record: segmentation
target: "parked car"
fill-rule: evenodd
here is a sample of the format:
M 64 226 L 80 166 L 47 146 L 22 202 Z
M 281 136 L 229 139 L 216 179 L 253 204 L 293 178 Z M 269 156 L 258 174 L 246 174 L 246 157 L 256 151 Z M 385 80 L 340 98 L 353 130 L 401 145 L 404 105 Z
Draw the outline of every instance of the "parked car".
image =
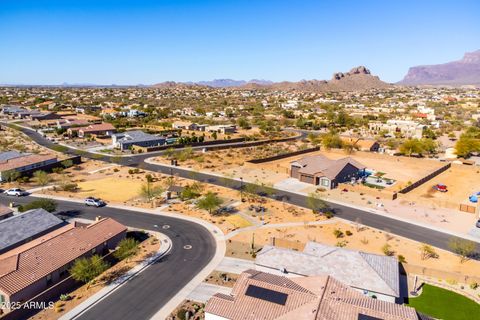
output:
M 477 219 L 476 226 L 478 228 L 480 228 L 480 218 L 478 221 Z
M 447 192 L 448 190 L 447 191 L 447 186 L 444 184 L 437 184 L 432 188 L 435 190 L 441 192 Z
M 106 203 L 102 200 L 98 198 L 91 197 L 87 197 L 84 202 L 87 206 L 101 207 L 106 205 Z
M 5 191 L 4 192 L 6 195 L 11 196 L 15 196 L 17 197 L 29 195 L 28 194 L 26 191 L 19 188 L 12 188 Z

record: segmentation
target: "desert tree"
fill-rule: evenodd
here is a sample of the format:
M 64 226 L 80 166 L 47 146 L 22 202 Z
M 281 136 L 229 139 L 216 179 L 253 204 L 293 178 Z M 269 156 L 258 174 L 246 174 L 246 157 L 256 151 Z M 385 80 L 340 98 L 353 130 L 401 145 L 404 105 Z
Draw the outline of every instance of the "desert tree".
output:
M 109 268 L 109 264 L 105 261 L 99 255 L 95 255 L 87 259 L 86 257 L 77 259 L 72 266 L 69 271 L 73 279 L 80 281 L 84 283 L 88 283 L 88 288 L 93 280 L 103 272 Z
M 212 192 L 209 192 L 198 201 L 197 206 L 200 209 L 207 210 L 211 215 L 223 202 L 223 200 L 219 198 L 216 194 Z
M 44 171 L 40 170 L 36 171 L 33 174 L 34 179 L 38 185 L 42 186 L 42 187 L 47 185 L 51 180 L 49 175 Z
M 466 261 L 474 255 L 476 250 L 476 243 L 472 241 L 464 239 L 458 238 L 451 238 L 448 244 L 449 247 L 454 253 L 458 254 L 461 258 L 461 263 L 465 262 Z

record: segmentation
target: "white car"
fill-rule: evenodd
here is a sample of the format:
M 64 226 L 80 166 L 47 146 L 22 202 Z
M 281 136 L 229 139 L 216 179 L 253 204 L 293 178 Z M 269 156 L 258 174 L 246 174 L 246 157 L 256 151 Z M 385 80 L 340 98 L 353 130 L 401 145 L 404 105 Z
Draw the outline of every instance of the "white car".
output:
M 25 191 L 19 188 L 12 188 L 5 191 L 4 192 L 6 195 L 11 196 L 18 196 L 16 197 L 25 196 L 29 194 Z
M 102 200 L 97 198 L 89 197 L 84 200 L 85 205 L 90 206 L 101 207 L 106 205 L 106 203 Z

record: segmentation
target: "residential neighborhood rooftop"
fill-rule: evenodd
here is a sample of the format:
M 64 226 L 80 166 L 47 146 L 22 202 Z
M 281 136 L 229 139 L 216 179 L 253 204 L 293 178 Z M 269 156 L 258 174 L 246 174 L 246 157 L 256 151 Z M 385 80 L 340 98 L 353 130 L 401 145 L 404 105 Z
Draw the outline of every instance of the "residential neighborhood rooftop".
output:
M 11 295 L 19 291 L 79 257 L 113 237 L 126 231 L 126 227 L 110 218 L 106 218 L 86 226 L 81 226 L 77 225 L 70 227 L 66 227 L 64 232 L 52 236 L 39 243 L 34 241 L 23 246 L 21 252 L 17 252 L 13 256 L 6 252 L 0 259 L 0 290 Z
M 24 241 L 45 233 L 56 228 L 61 227 L 65 223 L 60 219 L 43 209 L 33 209 L 0 221 L 0 252 Z
M 308 242 L 303 252 L 266 245 L 257 255 L 255 262 L 256 265 L 278 270 L 284 269 L 287 273 L 294 275 L 312 276 L 319 275 L 329 275 L 350 286 L 396 297 L 400 296 L 399 266 L 396 258 L 357 251 L 338 247 L 334 247 L 314 242 Z
M 321 276 L 289 278 L 253 270 L 247 270 L 241 274 L 234 286 L 230 295 L 216 293 L 207 303 L 205 309 L 208 318 L 209 314 L 226 319 L 238 320 L 253 319 L 278 319 L 285 320 L 289 319 L 306 320 L 348 320 L 369 319 L 418 320 L 419 316 L 413 308 L 383 301 L 367 297 L 349 287 L 334 277 L 325 275 Z
M 365 166 L 352 158 L 348 157 L 336 160 L 330 159 L 322 155 L 315 155 L 313 156 L 308 156 L 292 162 L 292 165 L 301 167 L 299 172 L 307 174 L 313 175 L 320 172 L 324 174 L 328 179 L 334 179 L 345 166 L 345 165 L 349 163 L 360 169 L 365 169 Z

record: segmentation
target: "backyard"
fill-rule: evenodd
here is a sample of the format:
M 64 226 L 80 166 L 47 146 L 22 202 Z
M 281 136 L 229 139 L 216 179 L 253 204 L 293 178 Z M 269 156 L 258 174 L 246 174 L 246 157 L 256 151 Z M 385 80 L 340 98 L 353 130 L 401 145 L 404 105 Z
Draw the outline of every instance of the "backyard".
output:
M 418 297 L 409 299 L 408 305 L 415 308 L 417 311 L 439 319 L 458 320 L 467 320 L 475 318 L 475 314 L 480 315 L 480 305 L 473 301 L 463 296 L 448 290 L 431 285 L 425 284 L 422 289 L 422 293 Z

